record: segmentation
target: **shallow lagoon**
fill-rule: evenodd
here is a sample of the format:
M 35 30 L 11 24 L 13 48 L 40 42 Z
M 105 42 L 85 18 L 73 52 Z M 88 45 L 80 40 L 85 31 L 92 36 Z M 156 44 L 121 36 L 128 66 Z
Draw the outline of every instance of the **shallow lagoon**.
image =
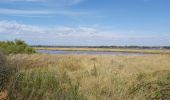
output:
M 116 52 L 102 51 L 72 51 L 58 50 L 37 50 L 38 53 L 51 54 L 81 54 L 96 55 L 147 55 L 149 54 L 140 53 L 136 53 L 122 52 Z

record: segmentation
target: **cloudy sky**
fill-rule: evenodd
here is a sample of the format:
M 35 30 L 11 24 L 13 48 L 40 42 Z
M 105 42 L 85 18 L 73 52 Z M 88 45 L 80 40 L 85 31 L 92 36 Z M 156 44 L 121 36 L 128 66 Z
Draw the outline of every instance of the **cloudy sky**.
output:
M 151 46 L 166 45 L 170 45 L 170 0 L 0 0 L 0 41 L 8 40 L 21 39 L 27 42 L 32 45 L 81 45 L 79 46 L 86 45 L 138 45 Z

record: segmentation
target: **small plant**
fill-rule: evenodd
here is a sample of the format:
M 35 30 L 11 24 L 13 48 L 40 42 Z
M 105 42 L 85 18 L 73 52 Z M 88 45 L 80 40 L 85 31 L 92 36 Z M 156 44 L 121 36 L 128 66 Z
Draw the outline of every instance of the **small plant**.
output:
M 139 73 L 136 78 L 139 82 L 140 81 L 145 78 L 145 73 Z

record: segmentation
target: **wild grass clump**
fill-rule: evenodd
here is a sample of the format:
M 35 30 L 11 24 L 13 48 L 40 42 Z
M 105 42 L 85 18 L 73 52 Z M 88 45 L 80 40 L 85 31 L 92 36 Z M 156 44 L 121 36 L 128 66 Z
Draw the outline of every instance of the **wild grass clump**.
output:
M 62 67 L 64 69 L 72 72 L 77 71 L 81 69 L 82 69 L 82 60 L 80 59 L 78 59 L 74 57 L 67 57 L 69 58 L 60 59 L 58 62 L 60 67 Z
M 12 69 L 10 68 L 5 55 L 1 52 L 0 53 L 0 90 L 1 92 L 4 88 L 5 89 L 6 86 L 5 86 L 9 80 L 9 78 L 11 75 Z
M 4 52 L 5 53 L 9 54 L 14 53 L 12 54 L 23 53 L 27 53 L 28 54 L 35 53 L 35 50 L 27 45 L 24 41 L 18 40 L 14 40 L 16 41 L 5 41 L 7 42 L 4 41 L 0 42 L 0 50 Z
M 129 93 L 134 99 L 136 97 L 134 96 L 140 95 L 141 98 L 138 99 L 140 99 L 145 98 L 149 100 L 166 100 L 170 99 L 170 71 L 166 70 L 165 71 L 161 71 L 157 72 L 157 71 L 153 73 L 149 74 L 140 74 L 137 76 L 137 80 L 138 80 L 138 81 L 134 83 L 133 86 L 131 86 L 129 90 L 130 90 Z M 150 78 L 152 77 L 156 78 L 154 79 Z M 138 79 L 139 79 L 140 76 L 140 79 L 139 81 Z
M 53 72 L 46 69 L 32 69 L 34 70 L 29 70 L 18 73 L 15 78 L 13 83 L 11 85 L 9 92 L 9 99 L 12 100 L 80 100 L 84 99 L 82 95 L 79 92 L 79 84 L 77 83 L 73 83 L 69 77 L 66 72 L 61 73 L 57 75 L 57 74 Z

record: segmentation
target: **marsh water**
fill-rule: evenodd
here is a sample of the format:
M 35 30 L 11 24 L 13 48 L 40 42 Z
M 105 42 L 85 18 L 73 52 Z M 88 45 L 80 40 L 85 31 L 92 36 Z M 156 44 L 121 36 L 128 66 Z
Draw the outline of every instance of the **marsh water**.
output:
M 121 52 L 116 52 L 102 51 L 71 51 L 57 50 L 37 50 L 38 53 L 49 54 L 81 54 L 96 55 L 145 55 L 147 54 L 139 53 L 135 53 Z

